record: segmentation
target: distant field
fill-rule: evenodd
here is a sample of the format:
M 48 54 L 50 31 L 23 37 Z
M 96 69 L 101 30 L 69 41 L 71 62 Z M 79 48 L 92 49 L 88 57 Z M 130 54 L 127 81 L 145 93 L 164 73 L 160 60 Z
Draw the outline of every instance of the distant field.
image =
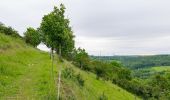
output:
M 167 74 L 165 73 L 170 73 L 170 66 L 155 66 L 157 67 L 152 67 L 140 69 L 138 70 L 134 70 L 133 75 L 136 77 L 143 78 L 147 78 L 156 74 L 163 75 Z
M 149 69 L 154 70 L 159 72 L 162 71 L 169 71 L 170 73 L 170 66 L 158 66 L 156 67 L 152 67 Z

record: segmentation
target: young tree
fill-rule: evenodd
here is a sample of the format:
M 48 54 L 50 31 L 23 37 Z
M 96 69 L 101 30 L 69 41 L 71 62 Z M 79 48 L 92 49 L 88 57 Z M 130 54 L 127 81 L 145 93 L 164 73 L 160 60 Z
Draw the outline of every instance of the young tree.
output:
M 89 61 L 89 58 L 88 53 L 86 53 L 85 49 L 78 48 L 76 51 L 75 56 L 75 60 L 78 64 L 80 68 L 82 68 L 86 69 L 87 65 Z
M 74 36 L 70 26 L 69 25 L 69 20 L 65 18 L 64 14 L 65 12 L 65 8 L 63 4 L 62 5 L 61 3 L 60 8 L 54 7 L 54 10 L 50 13 L 49 14 L 44 16 L 41 23 L 40 27 L 43 38 L 42 38 L 44 43 L 48 46 L 46 47 L 50 47 L 52 52 L 51 51 L 52 59 L 52 74 L 53 72 L 53 51 L 56 50 L 56 51 L 59 55 L 60 59 L 63 54 L 64 56 L 64 52 L 65 53 L 71 52 L 74 47 L 74 39 L 73 41 Z M 59 75 L 58 90 L 58 99 L 60 96 L 60 81 L 61 71 L 59 71 Z M 55 76 L 53 75 L 52 75 L 53 77 Z
M 40 44 L 41 41 L 39 32 L 33 28 L 29 27 L 28 29 L 27 27 L 27 31 L 23 34 L 25 35 L 24 38 L 26 42 L 27 43 L 28 43 L 35 47 L 39 44 Z
M 49 14 L 44 16 L 41 24 L 40 29 L 42 30 L 44 42 L 47 46 L 51 48 L 53 54 L 53 50 L 57 50 L 55 51 L 59 54 L 60 58 L 63 54 L 62 53 L 62 51 L 66 51 L 63 53 L 67 53 L 67 52 L 72 50 L 74 47 L 74 39 L 73 41 L 74 35 L 71 33 L 73 33 L 70 26 L 69 25 L 69 20 L 65 18 L 64 14 L 65 12 L 65 8 L 63 4 L 62 5 L 61 3 L 60 8 L 54 7 L 54 10 L 50 13 Z

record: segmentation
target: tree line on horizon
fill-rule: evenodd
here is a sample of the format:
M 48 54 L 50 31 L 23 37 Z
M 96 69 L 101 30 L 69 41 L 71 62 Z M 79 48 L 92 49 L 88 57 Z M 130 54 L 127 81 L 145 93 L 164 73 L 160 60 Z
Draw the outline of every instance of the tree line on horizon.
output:
M 133 70 L 136 70 L 146 68 L 157 66 L 170 66 L 170 55 L 166 54 L 162 55 L 164 54 L 160 55 L 156 55 L 144 56 L 99 56 L 101 57 L 97 56 L 91 56 L 92 59 L 100 59 L 108 61 L 116 60 L 114 61 L 120 61 L 124 66 Z

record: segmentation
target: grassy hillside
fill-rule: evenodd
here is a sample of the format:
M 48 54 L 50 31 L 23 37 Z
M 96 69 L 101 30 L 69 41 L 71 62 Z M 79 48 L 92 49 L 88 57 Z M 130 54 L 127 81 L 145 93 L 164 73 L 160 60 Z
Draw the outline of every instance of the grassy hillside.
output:
M 4 35 L 0 34 L 0 84 L 0 98 L 3 99 L 12 99 L 10 98 L 19 99 L 26 99 L 24 98 L 30 99 L 34 98 L 35 99 L 40 97 L 45 98 L 50 98 L 54 97 L 55 94 L 56 96 L 55 89 L 54 91 L 55 86 L 51 80 L 50 72 L 51 66 L 50 68 L 51 62 L 47 53 L 41 52 L 28 46 L 19 39 L 8 37 Z
M 79 69 L 74 66 L 69 62 L 65 61 L 63 62 L 59 62 L 57 55 L 55 55 L 54 70 L 54 74 L 55 78 L 53 80 L 52 75 L 52 68 L 51 66 L 52 64 L 48 53 L 40 51 L 40 50 L 33 48 L 24 43 L 22 40 L 4 35 L 0 33 L 0 99 L 5 100 L 17 99 L 18 100 L 40 100 L 38 99 L 45 100 L 51 100 L 55 99 L 56 100 L 57 90 L 57 85 L 58 69 L 61 65 L 63 70 L 67 67 L 71 68 L 75 71 L 75 75 L 80 73 L 82 77 L 85 81 L 84 86 L 79 86 L 74 80 L 62 77 L 61 80 L 61 94 L 63 99 L 66 100 L 74 100 L 72 99 L 81 100 L 97 100 L 101 97 L 105 96 L 110 100 L 131 100 L 138 99 L 132 94 L 109 82 L 100 80 L 97 80 L 95 75 L 89 72 L 86 72 Z

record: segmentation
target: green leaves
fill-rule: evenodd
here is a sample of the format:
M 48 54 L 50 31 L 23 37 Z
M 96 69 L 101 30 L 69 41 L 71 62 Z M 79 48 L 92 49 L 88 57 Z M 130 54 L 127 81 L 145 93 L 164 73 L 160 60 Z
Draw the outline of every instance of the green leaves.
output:
M 65 56 L 70 52 L 73 50 L 74 46 L 74 36 L 70 26 L 69 25 L 69 19 L 66 19 L 64 15 L 65 11 L 65 8 L 63 4 L 62 5 L 61 3 L 60 8 L 59 8 L 55 6 L 53 11 L 47 15 L 44 16 L 41 24 L 40 28 L 42 31 L 43 36 L 44 40 L 43 42 L 49 47 L 53 49 L 51 50 L 56 50 L 59 55 L 63 55 Z M 59 51 L 63 51 L 63 53 L 61 52 Z
M 27 27 L 27 31 L 23 34 L 25 35 L 24 38 L 26 42 L 27 43 L 28 43 L 35 47 L 39 44 L 40 44 L 41 41 L 39 32 L 33 28 L 29 27 L 28 29 Z
M 2 33 L 6 35 L 10 35 L 10 36 L 22 38 L 18 33 L 16 30 L 9 26 L 8 27 L 1 23 L 0 24 L 0 33 Z
M 89 58 L 88 53 L 86 53 L 85 49 L 77 48 L 79 49 L 75 50 L 75 58 L 74 59 L 76 63 L 77 63 L 80 68 L 86 69 L 88 65 L 89 61 Z

